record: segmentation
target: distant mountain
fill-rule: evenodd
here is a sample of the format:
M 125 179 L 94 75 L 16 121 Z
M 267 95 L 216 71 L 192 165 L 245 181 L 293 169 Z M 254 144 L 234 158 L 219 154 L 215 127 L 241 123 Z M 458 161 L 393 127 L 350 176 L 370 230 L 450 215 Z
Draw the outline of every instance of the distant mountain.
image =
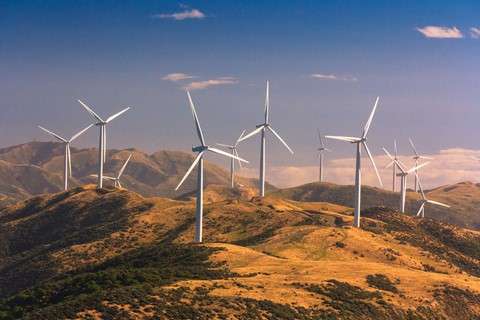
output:
M 462 182 L 454 185 L 440 187 L 426 192 L 428 198 L 432 200 L 437 200 L 444 203 L 449 204 L 452 208 L 446 208 L 427 204 L 425 211 L 426 216 L 442 221 L 464 227 L 480 229 L 480 184 L 476 184 L 469 182 Z M 350 207 L 354 207 L 354 186 L 350 185 L 340 185 L 324 182 L 326 183 L 311 183 L 295 187 L 274 191 L 271 196 L 275 196 L 298 201 L 317 202 L 328 202 L 342 205 Z M 363 209 L 378 206 L 385 206 L 395 209 L 399 209 L 400 198 L 400 194 L 382 189 L 366 186 L 362 186 L 362 201 L 361 205 Z M 406 212 L 410 214 L 416 214 L 420 205 L 419 203 L 420 195 L 410 191 L 407 193 L 406 208 Z
M 0 149 L 0 204 L 8 204 L 35 195 L 60 191 L 63 187 L 63 159 L 64 149 L 61 143 L 43 142 L 32 142 L 24 144 Z M 129 154 L 134 154 L 122 178 L 122 186 L 146 196 L 161 196 L 176 197 L 194 190 L 196 186 L 196 173 L 190 176 L 179 191 L 175 193 L 174 189 L 193 161 L 193 156 L 188 153 L 177 151 L 159 151 L 152 154 L 147 154 L 135 149 L 126 150 L 109 150 L 105 169 L 105 173 L 109 175 L 115 175 L 118 171 Z M 95 182 L 95 178 L 89 176 L 97 173 L 97 149 L 78 149 L 72 148 L 72 164 L 73 178 L 69 181 L 72 187 Z M 205 185 L 229 185 L 229 173 L 222 168 L 209 162 L 205 162 Z M 255 179 L 241 178 L 237 182 L 248 188 L 254 188 L 256 184 Z M 108 186 L 108 181 L 104 183 Z
M 193 244 L 195 205 L 190 201 L 178 201 L 165 198 L 145 198 L 129 190 L 96 189 L 94 185 L 75 188 L 68 192 L 39 196 L 0 210 L 0 319 L 176 319 L 304 319 L 376 319 L 381 320 L 480 319 L 480 233 L 429 219 L 418 219 L 383 208 L 366 209 L 362 218 L 362 229 L 350 227 L 353 219 L 350 208 L 327 203 L 301 202 L 273 197 L 225 200 L 206 204 L 204 212 L 204 244 Z M 209 186 L 210 191 L 223 193 L 220 187 Z

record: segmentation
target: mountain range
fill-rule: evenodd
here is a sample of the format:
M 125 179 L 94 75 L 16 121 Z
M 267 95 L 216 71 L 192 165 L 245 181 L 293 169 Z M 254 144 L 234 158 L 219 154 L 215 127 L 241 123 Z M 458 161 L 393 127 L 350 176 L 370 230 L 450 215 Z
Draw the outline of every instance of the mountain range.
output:
M 62 191 L 63 186 L 64 148 L 62 144 L 49 142 L 32 142 L 0 149 L 0 204 L 6 205 L 40 194 Z M 135 149 L 126 150 L 108 150 L 105 173 L 115 176 L 131 152 L 132 158 L 122 178 L 122 185 L 145 196 L 161 196 L 176 197 L 194 190 L 196 186 L 195 175 L 190 176 L 179 191 L 175 193 L 174 189 L 191 164 L 194 158 L 191 154 L 179 151 L 159 151 L 152 154 L 147 154 Z M 98 153 L 97 149 L 78 149 L 72 148 L 72 177 L 69 184 L 73 187 L 95 182 L 95 178 L 90 176 L 96 173 Z M 228 184 L 230 177 L 229 172 L 210 162 L 205 163 L 205 184 Z M 256 186 L 256 180 L 240 177 L 236 180 L 243 186 L 248 187 Z M 272 190 L 272 186 L 267 186 Z

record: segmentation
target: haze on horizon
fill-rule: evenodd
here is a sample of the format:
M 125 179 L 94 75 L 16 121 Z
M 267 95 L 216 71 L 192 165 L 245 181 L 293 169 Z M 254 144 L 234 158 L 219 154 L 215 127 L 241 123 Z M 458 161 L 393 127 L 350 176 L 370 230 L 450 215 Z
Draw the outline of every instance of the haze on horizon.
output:
M 231 143 L 243 129 L 250 130 L 261 121 L 264 100 L 265 80 L 271 81 L 271 120 L 296 153 L 292 156 L 273 140 L 267 141 L 269 180 L 280 187 L 316 180 L 317 148 L 316 128 L 325 134 L 359 135 L 376 96 L 381 96 L 380 103 L 369 137 L 371 151 L 377 155 L 379 168 L 386 163 L 380 147 L 391 148 L 396 137 L 401 155 L 411 155 L 408 136 L 414 139 L 419 150 L 437 159 L 422 172 L 426 187 L 466 180 L 479 181 L 480 164 L 470 158 L 480 154 L 477 138 L 480 94 L 477 74 L 480 69 L 480 3 L 472 1 L 442 3 L 429 1 L 395 4 L 371 0 L 367 4 L 356 1 L 243 2 L 231 1 L 89 1 L 0 1 L 0 96 L 0 145 L 4 147 L 33 140 L 50 140 L 35 126 L 40 124 L 67 136 L 89 124 L 89 117 L 76 101 L 80 97 L 105 116 L 125 106 L 133 106 L 132 110 L 109 130 L 109 147 L 121 148 L 132 147 L 151 152 L 160 149 L 174 149 L 189 152 L 196 139 L 184 89 L 190 89 L 208 142 Z M 353 183 L 353 148 L 347 144 L 328 142 L 334 151 L 329 157 L 326 180 L 342 183 Z M 239 153 L 252 162 L 243 174 L 255 176 L 258 165 L 258 138 L 240 145 Z M 97 147 L 97 131 L 91 130 L 75 145 L 81 147 Z M 364 182 L 376 186 L 373 173 L 366 165 Z M 389 188 L 390 170 L 382 170 L 385 187 Z M 226 166 L 222 159 L 209 158 Z

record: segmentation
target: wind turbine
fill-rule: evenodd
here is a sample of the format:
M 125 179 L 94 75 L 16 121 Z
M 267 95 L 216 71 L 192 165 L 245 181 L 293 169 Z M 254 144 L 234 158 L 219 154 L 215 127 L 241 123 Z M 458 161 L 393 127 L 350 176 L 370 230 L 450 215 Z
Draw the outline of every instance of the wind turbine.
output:
M 320 145 L 318 149 L 317 149 L 319 153 L 319 182 L 323 182 L 324 174 L 324 152 L 331 152 L 331 150 L 327 148 L 326 147 L 322 137 L 319 130 L 317 129 L 318 136 Z
M 243 130 L 241 134 L 233 145 L 229 145 L 218 143 L 216 145 L 221 146 L 230 149 L 232 155 L 236 157 L 239 157 L 237 147 L 246 130 Z M 235 159 L 231 157 L 230 162 L 230 174 L 231 188 L 235 188 L 235 181 L 234 183 L 235 177 Z M 239 167 L 242 168 L 242 166 L 241 161 L 238 161 Z
M 422 203 L 416 215 L 418 217 L 424 218 L 425 216 L 425 205 L 428 203 L 436 205 L 441 206 L 448 208 L 450 208 L 450 206 L 446 204 L 440 202 L 427 199 L 422 187 L 419 177 L 418 179 L 418 184 L 422 199 L 421 202 Z
M 117 188 L 123 188 L 121 184 L 120 179 L 130 160 L 132 156 L 132 154 L 131 153 L 121 168 L 117 176 L 115 177 L 106 176 L 104 175 L 103 177 L 104 179 L 114 181 L 114 187 Z M 93 177 L 99 177 L 96 175 L 90 175 Z
M 397 160 L 394 159 L 387 149 L 383 148 L 384 152 L 386 153 L 389 158 L 397 164 L 400 171 L 401 172 L 396 175 L 401 177 L 401 187 L 400 208 L 400 212 L 403 213 L 405 212 L 406 194 L 407 178 L 409 174 L 414 173 L 416 177 L 419 168 L 426 166 L 430 162 L 426 162 L 407 170 L 405 166 L 406 165 L 403 165 L 401 161 Z
M 66 139 L 51 131 L 41 126 L 38 126 L 40 129 L 51 135 L 60 141 L 65 145 L 64 166 L 64 190 L 67 191 L 68 189 L 68 178 L 73 176 L 72 175 L 71 154 L 70 145 L 72 142 L 86 131 L 94 125 L 92 124 L 77 133 L 69 139 Z
M 266 131 L 268 130 L 286 147 L 289 152 L 293 154 L 292 150 L 287 144 L 273 128 L 270 124 L 269 119 L 269 107 L 270 109 L 269 100 L 269 80 L 266 83 L 266 93 L 264 113 L 264 122 L 256 126 L 256 129 L 244 136 L 239 141 L 245 140 L 257 134 L 257 133 L 261 133 L 261 140 L 260 161 L 259 186 L 260 192 L 260 196 L 264 198 L 265 192 L 265 163 L 266 153 L 265 149 L 266 145 Z
M 97 185 L 99 189 L 103 187 L 103 176 L 104 164 L 106 161 L 106 153 L 107 149 L 106 144 L 106 126 L 113 120 L 122 114 L 130 109 L 130 106 L 104 120 L 97 114 L 88 106 L 83 102 L 81 100 L 77 100 L 87 111 L 96 122 L 95 125 L 99 127 L 100 134 L 99 135 L 99 162 L 98 181 Z
M 195 109 L 190 93 L 187 90 L 187 94 L 191 110 L 194 119 L 197 135 L 200 141 L 200 146 L 193 147 L 192 151 L 198 153 L 192 164 L 180 182 L 174 190 L 178 190 L 190 174 L 194 168 L 198 165 L 197 190 L 195 225 L 195 242 L 202 242 L 203 226 L 203 158 L 206 152 L 209 151 L 218 154 L 243 162 L 247 163 L 249 162 L 235 155 L 233 155 L 213 147 L 208 146 L 205 142 L 203 134 Z
M 368 119 L 364 127 L 361 137 L 333 136 L 326 136 L 326 138 L 344 141 L 349 142 L 356 145 L 356 163 L 355 186 L 355 199 L 354 222 L 354 226 L 358 228 L 360 227 L 360 219 L 361 197 L 361 146 L 363 146 L 372 164 L 380 185 L 383 186 L 380 176 L 370 151 L 367 144 L 367 135 L 370 127 L 379 101 L 379 97 L 377 97 L 374 106 Z
M 390 163 L 385 167 L 388 168 L 389 168 L 391 165 L 393 170 L 392 181 L 392 191 L 395 192 L 396 190 L 396 182 L 398 163 L 399 159 L 398 157 L 398 153 L 396 140 L 394 140 L 394 156 Z
M 409 141 L 414 153 L 413 159 L 415 160 L 415 166 L 418 166 L 418 163 L 420 159 L 429 160 L 433 160 L 433 158 L 420 155 L 417 150 L 411 138 L 409 138 Z M 414 190 L 416 192 L 418 192 L 418 171 L 415 171 Z

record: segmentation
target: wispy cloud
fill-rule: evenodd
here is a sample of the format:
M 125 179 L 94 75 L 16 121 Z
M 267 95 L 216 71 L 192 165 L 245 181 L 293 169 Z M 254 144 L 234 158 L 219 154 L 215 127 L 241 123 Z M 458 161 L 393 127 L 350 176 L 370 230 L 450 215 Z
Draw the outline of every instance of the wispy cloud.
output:
M 195 78 L 195 76 L 190 75 L 183 73 L 171 73 L 166 75 L 161 79 L 163 80 L 175 82 L 190 79 Z
M 422 185 L 427 189 L 443 185 L 453 184 L 463 181 L 467 181 L 480 182 L 480 162 L 473 159 L 472 157 L 480 157 L 480 150 L 476 150 L 457 148 L 440 150 L 438 153 L 424 155 L 435 158 L 425 167 L 420 169 L 421 173 Z M 290 187 L 316 181 L 318 174 L 318 166 L 270 166 L 267 170 L 268 181 L 278 187 Z M 325 171 L 327 181 L 342 184 L 354 184 L 355 167 L 355 158 L 341 158 L 331 160 L 326 163 Z M 384 188 L 391 189 L 391 177 L 392 173 L 391 168 L 386 169 L 385 165 L 390 162 L 386 156 L 380 154 L 374 157 L 384 184 Z M 375 173 L 366 159 L 365 166 L 362 172 L 362 183 L 372 186 L 379 186 Z M 243 168 L 240 174 L 244 176 L 254 177 L 258 177 L 258 170 L 251 168 Z M 399 155 L 400 160 L 409 167 L 413 167 L 414 163 L 411 156 L 407 155 Z M 413 179 L 408 179 L 409 187 L 412 187 Z
M 351 76 L 340 76 L 332 74 L 325 74 L 315 73 L 310 75 L 311 78 L 323 80 L 329 80 L 344 81 L 348 81 L 355 82 L 359 80 L 355 77 Z
M 223 85 L 229 85 L 238 83 L 237 79 L 233 77 L 219 77 L 221 78 L 212 79 L 201 81 L 195 81 L 190 83 L 186 86 L 183 88 L 186 90 L 198 90 L 205 89 L 209 87 Z
M 434 26 L 427 26 L 420 28 L 416 28 L 416 30 L 423 34 L 426 38 L 451 39 L 456 39 L 463 38 L 464 36 L 460 30 L 456 27 Z
M 166 14 L 168 13 L 155 14 L 152 16 L 153 18 L 166 19 L 171 19 L 179 21 L 187 19 L 202 19 L 206 17 L 204 13 L 197 9 L 188 9 L 181 12 L 172 13 Z
M 475 39 L 479 39 L 480 37 L 480 28 L 475 27 L 471 27 L 470 29 L 470 33 L 471 37 Z

